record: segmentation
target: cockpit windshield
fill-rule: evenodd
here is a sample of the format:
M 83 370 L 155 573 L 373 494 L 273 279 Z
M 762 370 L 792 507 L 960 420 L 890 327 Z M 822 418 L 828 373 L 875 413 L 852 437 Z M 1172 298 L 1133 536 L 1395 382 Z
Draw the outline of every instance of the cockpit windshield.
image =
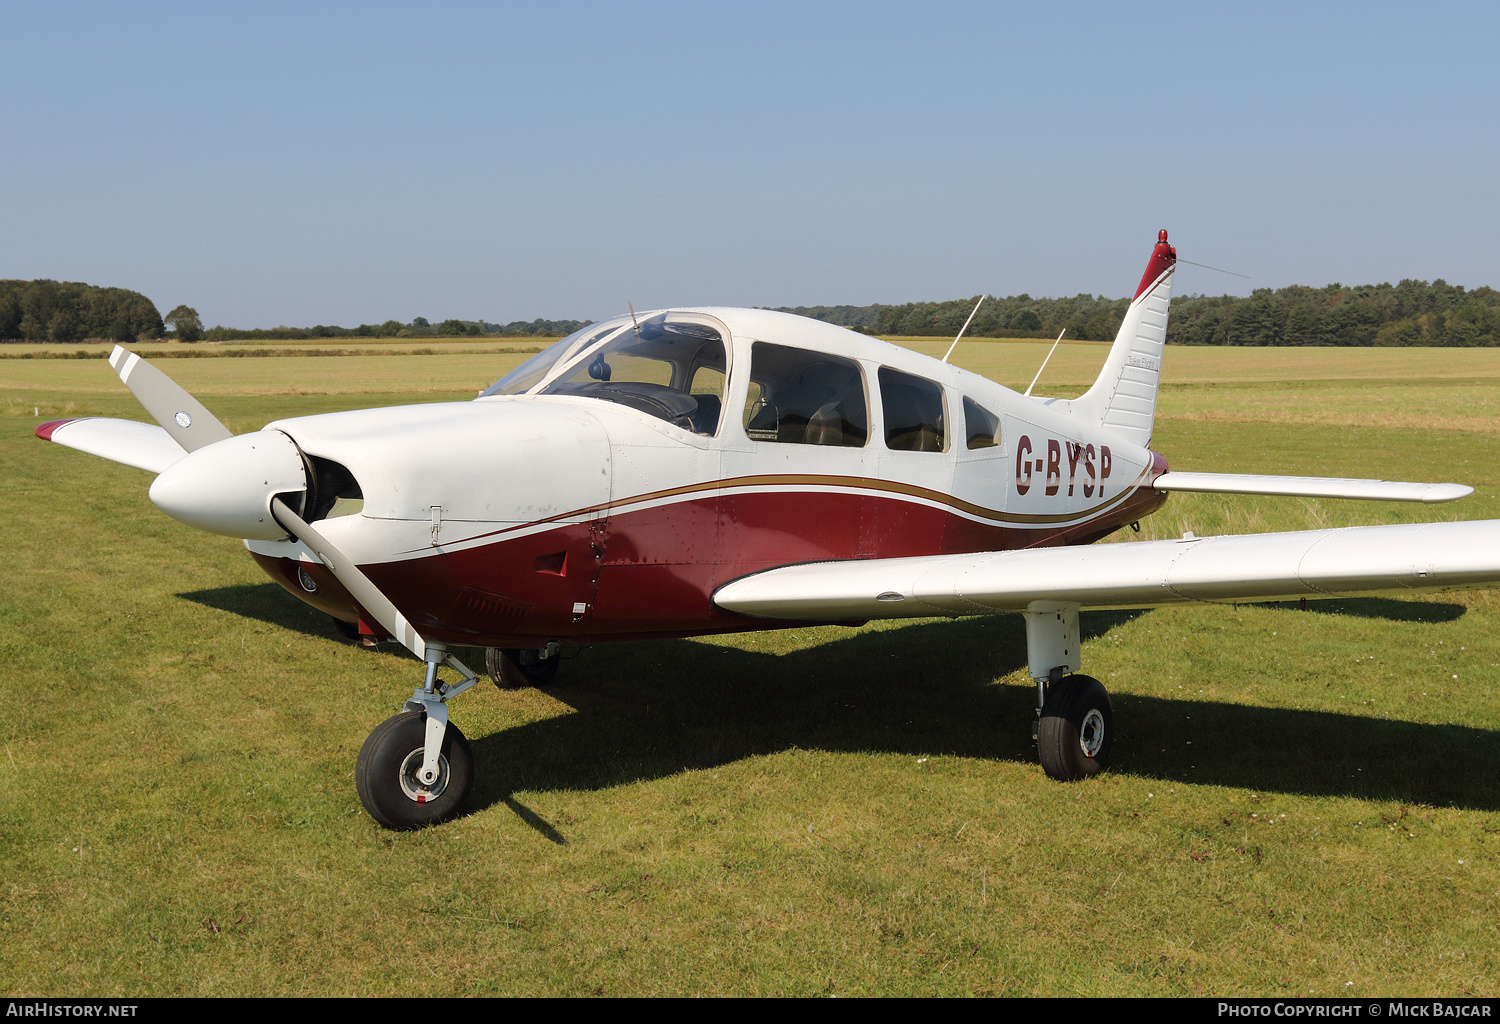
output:
M 586 329 L 561 341 L 520 366 L 487 391 L 486 395 L 533 393 L 587 397 L 623 405 L 700 435 L 713 436 L 719 428 L 728 365 L 726 340 L 708 318 L 686 313 L 666 312 L 640 318 L 638 325 L 628 316 Z
M 591 324 L 561 339 L 525 361 L 483 392 L 480 397 L 522 394 L 530 390 L 546 378 L 554 368 L 564 363 L 590 346 L 631 321 L 628 316 Z

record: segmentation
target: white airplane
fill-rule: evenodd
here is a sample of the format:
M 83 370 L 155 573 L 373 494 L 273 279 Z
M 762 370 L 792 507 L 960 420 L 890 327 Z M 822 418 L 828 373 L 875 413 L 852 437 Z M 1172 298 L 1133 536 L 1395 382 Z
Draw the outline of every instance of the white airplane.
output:
M 1473 488 L 1448 484 L 1172 472 L 1150 445 L 1176 256 L 1163 230 L 1097 382 L 1077 400 L 1031 398 L 949 364 L 818 321 L 757 309 L 681 308 L 595 323 L 536 354 L 470 402 L 417 405 L 284 419 L 238 437 L 150 363 L 117 346 L 109 362 L 159 425 L 99 417 L 51 422 L 37 436 L 158 474 L 148 493 L 158 508 L 186 525 L 240 539 L 273 580 L 367 643 L 396 639 L 426 664 L 425 678 L 399 713 L 373 730 L 357 757 L 356 786 L 365 808 L 386 828 L 415 828 L 459 811 L 473 781 L 472 755 L 446 704 L 478 681 L 450 646 L 485 646 L 488 672 L 502 688 L 550 681 L 561 644 L 686 636 L 877 619 L 1021 612 L 1039 707 L 1033 729 L 1045 772 L 1062 781 L 1091 776 L 1107 766 L 1114 726 L 1105 687 L 1080 671 L 1079 610 L 1488 586 L 1500 582 L 1500 521 L 1388 526 L 1089 546 L 1160 507 L 1172 490 L 1437 502 L 1463 497 Z M 445 664 L 462 678 L 448 685 L 436 677 Z

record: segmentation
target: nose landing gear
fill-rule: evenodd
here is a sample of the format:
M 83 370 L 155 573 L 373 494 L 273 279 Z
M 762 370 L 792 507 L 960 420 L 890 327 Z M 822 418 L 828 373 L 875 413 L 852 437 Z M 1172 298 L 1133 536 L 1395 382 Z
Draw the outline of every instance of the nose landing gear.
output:
M 427 641 L 424 651 L 427 672 L 423 686 L 415 689 L 402 712 L 377 726 L 363 744 L 356 762 L 356 788 L 364 808 L 383 827 L 398 830 L 409 830 L 443 821 L 459 812 L 473 784 L 473 757 L 467 740 L 457 726 L 448 723 L 447 701 L 476 684 L 479 678 L 440 644 Z M 464 681 L 450 687 L 436 680 L 437 665 L 446 664 L 462 673 Z
M 384 827 L 395 830 L 410 830 L 441 822 L 457 812 L 473 783 L 473 760 L 469 743 L 457 727 L 448 724 L 441 744 L 436 777 L 429 783 L 419 778 L 424 760 L 427 713 L 419 711 L 402 711 L 375 728 L 361 747 L 356 766 L 356 789 L 367 812 Z

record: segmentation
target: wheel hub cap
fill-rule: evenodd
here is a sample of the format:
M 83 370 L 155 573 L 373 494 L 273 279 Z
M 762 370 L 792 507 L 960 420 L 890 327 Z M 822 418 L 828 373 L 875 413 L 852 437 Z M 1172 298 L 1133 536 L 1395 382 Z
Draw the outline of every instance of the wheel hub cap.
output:
M 1096 756 L 1103 744 L 1105 736 L 1105 725 L 1102 713 L 1096 708 L 1090 710 L 1084 718 L 1079 731 L 1080 744 L 1085 755 L 1092 759 Z
M 402 763 L 399 776 L 401 788 L 405 795 L 415 803 L 424 804 L 437 799 L 446 789 L 449 778 L 449 766 L 445 756 L 439 755 L 437 778 L 430 784 L 423 784 L 419 777 L 425 754 L 424 748 L 418 747 L 407 756 Z

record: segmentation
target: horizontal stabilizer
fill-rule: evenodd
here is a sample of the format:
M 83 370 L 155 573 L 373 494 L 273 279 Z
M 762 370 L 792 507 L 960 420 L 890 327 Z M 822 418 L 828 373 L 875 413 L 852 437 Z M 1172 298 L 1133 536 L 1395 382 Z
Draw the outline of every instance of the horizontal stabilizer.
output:
M 1012 551 L 814 563 L 769 570 L 724 585 L 713 599 L 724 610 L 769 619 L 822 621 L 964 615 L 1024 610 L 1032 601 L 1075 602 L 1085 608 L 1129 608 L 1193 602 L 1248 602 L 1380 592 L 1488 587 L 1500 584 L 1500 521 L 1486 521 L 1361 527 L 1327 530 L 1032 549 Z
M 160 473 L 187 453 L 162 427 L 136 421 L 108 418 L 89 417 L 51 421 L 38 426 L 35 431 L 36 436 L 100 457 L 154 473 Z
M 1169 472 L 1157 478 L 1151 486 L 1160 491 L 1379 500 L 1437 503 L 1455 500 L 1473 494 L 1473 487 L 1451 483 L 1434 484 L 1376 480 L 1185 472 Z

